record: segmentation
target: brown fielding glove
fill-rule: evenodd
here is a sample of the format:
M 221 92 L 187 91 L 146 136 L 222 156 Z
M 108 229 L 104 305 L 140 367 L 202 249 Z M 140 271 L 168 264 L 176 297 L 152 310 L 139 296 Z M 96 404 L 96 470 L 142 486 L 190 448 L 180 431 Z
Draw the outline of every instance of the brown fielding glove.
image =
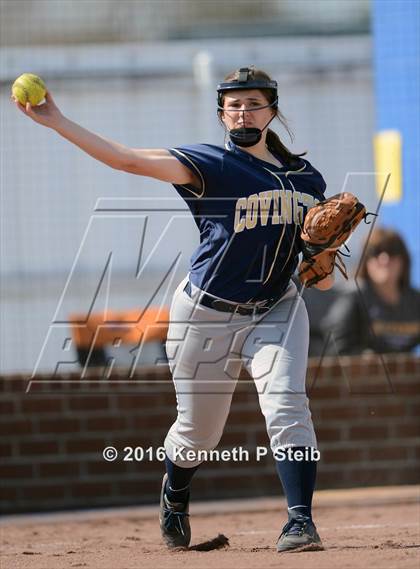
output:
M 301 234 L 301 238 L 304 243 L 303 251 L 305 256 L 312 256 L 327 249 L 336 250 L 345 242 L 360 222 L 360 221 L 366 217 L 366 210 L 364 205 L 360 203 L 354 195 L 348 192 L 335 195 L 319 203 L 310 209 L 305 217 Z
M 315 256 L 303 259 L 299 266 L 298 273 L 300 281 L 307 289 L 325 278 L 332 273 L 336 266 L 347 280 L 347 274 L 346 267 L 338 251 L 325 250 Z
M 306 287 L 310 287 L 317 283 L 333 272 L 336 265 L 347 280 L 346 267 L 338 251 L 339 247 L 343 245 L 362 219 L 366 218 L 366 209 L 352 193 L 343 192 L 320 202 L 309 210 L 305 218 L 301 232 L 303 259 L 299 266 L 299 279 Z

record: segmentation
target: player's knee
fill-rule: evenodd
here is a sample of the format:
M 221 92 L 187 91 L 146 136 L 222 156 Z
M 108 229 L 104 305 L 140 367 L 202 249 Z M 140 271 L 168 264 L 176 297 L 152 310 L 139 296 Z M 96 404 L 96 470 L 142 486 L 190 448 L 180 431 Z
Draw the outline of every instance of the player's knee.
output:
M 266 413 L 266 421 L 267 433 L 269 437 L 271 449 L 274 450 L 280 448 L 292 446 L 307 446 L 316 447 L 316 438 L 308 403 L 307 397 L 303 394 L 283 394 L 278 404 L 271 413 Z
M 279 450 L 290 447 L 310 447 L 317 448 L 317 442 L 315 432 L 312 423 L 303 425 L 290 425 L 275 429 L 269 430 L 268 434 L 270 441 L 270 446 L 274 455 Z
M 208 458 L 208 453 L 216 447 L 221 439 L 222 433 L 212 433 L 205 437 L 199 438 L 180 436 L 172 430 L 168 434 L 165 440 L 164 445 L 167 456 L 173 462 L 179 466 L 184 467 L 192 467 L 200 464 Z

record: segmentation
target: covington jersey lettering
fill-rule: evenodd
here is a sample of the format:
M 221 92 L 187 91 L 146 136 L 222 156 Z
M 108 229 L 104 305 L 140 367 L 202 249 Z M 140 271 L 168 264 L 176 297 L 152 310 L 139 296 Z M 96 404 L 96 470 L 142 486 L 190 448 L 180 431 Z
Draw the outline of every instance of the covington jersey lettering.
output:
M 191 211 L 200 232 L 200 243 L 191 258 L 190 279 L 193 284 L 213 295 L 236 302 L 251 302 L 280 296 L 286 288 L 298 262 L 298 256 L 301 250 L 300 227 L 308 209 L 324 198 L 325 182 L 320 173 L 307 161 L 302 159 L 296 171 L 279 167 L 254 157 L 229 141 L 226 148 L 207 144 L 190 145 L 169 149 L 173 156 L 195 173 L 201 181 L 201 187 L 173 184 Z

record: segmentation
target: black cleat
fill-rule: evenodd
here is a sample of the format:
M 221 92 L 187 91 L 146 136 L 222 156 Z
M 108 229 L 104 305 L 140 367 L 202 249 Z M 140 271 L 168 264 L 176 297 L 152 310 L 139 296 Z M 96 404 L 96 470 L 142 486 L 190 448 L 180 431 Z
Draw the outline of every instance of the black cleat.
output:
M 191 531 L 189 521 L 189 500 L 184 503 L 178 503 L 170 502 L 166 496 L 165 491 L 165 487 L 167 479 L 167 473 L 163 478 L 160 499 L 160 509 L 159 518 L 162 537 L 168 548 L 172 549 L 177 548 L 188 548 L 191 538 Z
M 316 530 L 316 528 L 311 518 L 302 514 L 291 511 L 289 514 L 289 521 L 284 527 L 277 543 L 277 551 L 280 552 L 292 551 L 296 552 L 303 551 L 319 551 L 324 549 L 320 538 Z

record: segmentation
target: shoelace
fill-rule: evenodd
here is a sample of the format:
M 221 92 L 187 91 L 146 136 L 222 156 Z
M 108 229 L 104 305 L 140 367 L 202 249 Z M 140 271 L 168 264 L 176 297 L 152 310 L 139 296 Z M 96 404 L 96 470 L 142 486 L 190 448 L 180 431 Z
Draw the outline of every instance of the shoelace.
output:
M 282 535 L 288 534 L 289 535 L 302 535 L 307 525 L 311 518 L 305 516 L 301 516 L 301 517 L 289 520 L 283 528 Z
M 169 516 L 174 516 L 177 521 L 179 526 L 180 532 L 183 535 L 185 535 L 181 520 L 184 517 L 189 517 L 189 513 L 186 512 L 176 511 L 172 505 L 166 498 L 166 495 L 165 497 L 165 511 L 169 513 L 171 515 Z

